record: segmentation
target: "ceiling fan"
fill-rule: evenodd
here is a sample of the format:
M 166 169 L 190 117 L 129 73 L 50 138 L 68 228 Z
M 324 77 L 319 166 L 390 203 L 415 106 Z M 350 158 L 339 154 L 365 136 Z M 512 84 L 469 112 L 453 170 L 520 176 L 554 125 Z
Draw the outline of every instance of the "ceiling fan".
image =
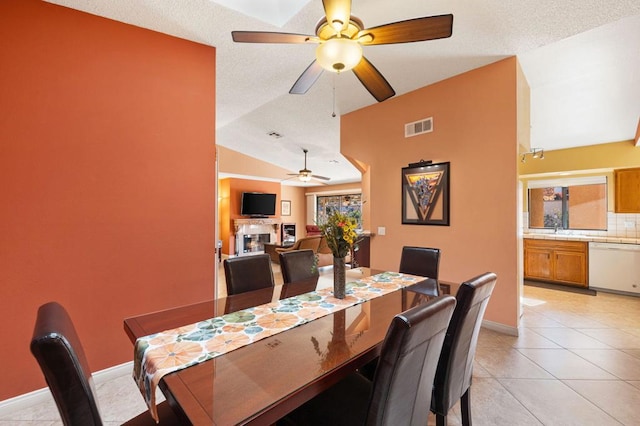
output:
M 255 43 L 318 43 L 316 50 L 316 58 L 306 69 L 290 89 L 290 94 L 305 94 L 325 70 L 338 73 L 352 69 L 356 76 L 377 101 L 381 102 L 395 95 L 395 91 L 378 70 L 363 56 L 361 45 L 369 45 L 392 44 L 423 41 L 450 37 L 452 33 L 453 15 L 451 14 L 418 18 L 386 24 L 376 27 L 365 29 L 361 20 L 351 14 L 351 0 L 323 0 L 325 15 L 316 26 L 315 36 L 302 34 L 274 32 L 248 31 L 232 31 L 232 37 L 235 42 Z
M 287 176 L 293 176 L 297 177 L 300 181 L 304 182 L 308 182 L 312 179 L 323 180 L 327 181 L 331 179 L 330 178 L 322 176 L 317 175 L 313 175 L 311 170 L 307 169 L 307 156 L 308 150 L 303 148 L 304 156 L 304 168 L 297 173 L 292 173 Z

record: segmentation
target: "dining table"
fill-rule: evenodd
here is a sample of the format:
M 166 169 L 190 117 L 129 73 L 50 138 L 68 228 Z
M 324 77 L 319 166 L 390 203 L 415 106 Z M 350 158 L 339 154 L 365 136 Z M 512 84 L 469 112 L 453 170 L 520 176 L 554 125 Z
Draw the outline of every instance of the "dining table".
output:
M 396 314 L 433 297 L 438 284 L 435 279 L 419 277 L 413 284 L 372 299 L 329 314 L 213 358 L 163 376 L 157 385 L 178 416 L 187 424 L 201 425 L 272 424 L 293 410 L 377 357 L 391 321 Z M 272 287 L 126 318 L 123 326 L 132 343 L 145 336 L 253 307 L 315 291 L 317 283 L 306 282 Z M 358 268 L 348 272 L 348 280 L 377 276 L 384 271 L 367 268 Z

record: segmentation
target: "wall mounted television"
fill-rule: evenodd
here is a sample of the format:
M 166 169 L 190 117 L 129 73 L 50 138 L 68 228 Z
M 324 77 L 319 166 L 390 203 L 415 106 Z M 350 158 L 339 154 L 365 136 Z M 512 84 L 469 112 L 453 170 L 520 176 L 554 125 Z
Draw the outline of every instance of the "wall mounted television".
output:
M 245 216 L 258 217 L 274 216 L 276 213 L 276 201 L 277 195 L 269 193 L 243 192 L 241 202 L 241 215 Z

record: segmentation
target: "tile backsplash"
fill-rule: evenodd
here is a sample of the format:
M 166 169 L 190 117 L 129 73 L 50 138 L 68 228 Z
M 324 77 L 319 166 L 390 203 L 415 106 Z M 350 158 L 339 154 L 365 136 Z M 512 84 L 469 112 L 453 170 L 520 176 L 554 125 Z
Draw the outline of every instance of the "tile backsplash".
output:
M 636 238 L 640 239 L 640 214 L 626 214 L 607 212 L 607 230 L 559 230 L 557 234 L 566 235 L 579 235 L 601 237 Z M 523 230 L 525 234 L 555 234 L 554 229 L 529 228 L 529 212 L 523 212 Z

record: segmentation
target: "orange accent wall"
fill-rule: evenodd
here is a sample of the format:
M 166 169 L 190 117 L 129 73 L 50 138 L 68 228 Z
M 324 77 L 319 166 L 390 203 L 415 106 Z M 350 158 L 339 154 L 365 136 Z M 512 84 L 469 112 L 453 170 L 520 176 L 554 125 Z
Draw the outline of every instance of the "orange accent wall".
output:
M 90 366 L 95 371 L 132 360 L 133 348 L 122 328 L 125 317 L 199 301 L 213 297 L 214 239 L 215 49 L 37 0 L 3 0 L 0 4 L 0 180 L 2 191 L 0 207 L 0 300 L 3 374 L 0 383 L 0 401 L 47 386 L 28 348 L 38 305 L 56 299 L 68 308 L 83 342 Z
M 234 178 L 219 179 L 219 188 L 222 199 L 219 204 L 219 211 L 221 212 L 220 229 L 220 237 L 223 242 L 222 253 L 227 254 L 235 254 L 235 233 L 233 221 L 235 219 L 247 218 L 240 214 L 242 194 L 244 192 L 253 192 L 274 193 L 277 195 L 276 206 L 276 213 L 275 218 L 280 218 L 281 186 L 279 182 L 273 182 Z
M 442 251 L 440 274 L 441 279 L 459 282 L 487 271 L 498 273 L 498 283 L 486 314 L 485 319 L 513 327 L 517 326 L 518 289 L 517 228 L 517 106 L 518 90 L 517 63 L 515 58 L 508 59 L 483 67 L 351 113 L 341 117 L 341 153 L 370 166 L 363 189 L 368 203 L 365 227 L 377 234 L 378 227 L 386 227 L 386 235 L 372 237 L 371 264 L 373 268 L 396 270 L 399 264 L 402 245 L 437 247 Z M 402 225 L 401 220 L 401 169 L 421 159 L 451 163 L 450 188 L 450 226 Z M 404 139 L 404 124 L 433 116 L 434 132 Z

